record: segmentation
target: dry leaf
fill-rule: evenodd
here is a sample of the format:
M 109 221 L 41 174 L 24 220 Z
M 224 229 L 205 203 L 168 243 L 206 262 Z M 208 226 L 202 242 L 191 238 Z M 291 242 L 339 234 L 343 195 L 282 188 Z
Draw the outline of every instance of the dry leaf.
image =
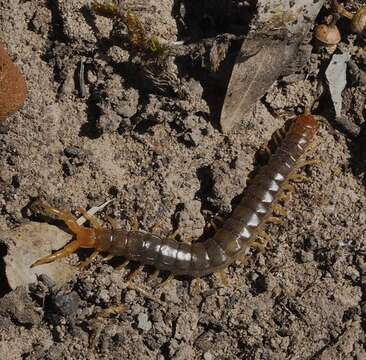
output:
M 331 61 L 329 64 L 325 73 L 328 85 L 330 95 L 334 106 L 335 112 L 337 117 L 341 116 L 342 102 L 342 93 L 347 83 L 346 75 L 347 63 L 350 58 L 350 54 L 338 54 L 333 56 Z

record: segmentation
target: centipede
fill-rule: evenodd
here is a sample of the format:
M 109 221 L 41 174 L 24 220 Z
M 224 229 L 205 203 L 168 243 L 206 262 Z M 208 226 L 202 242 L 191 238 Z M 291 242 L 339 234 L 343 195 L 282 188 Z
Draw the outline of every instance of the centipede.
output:
M 164 238 L 152 233 L 136 229 L 128 230 L 116 228 L 103 228 L 95 217 L 80 209 L 84 217 L 93 225 L 89 227 L 79 225 L 72 214 L 57 209 L 51 206 L 44 200 L 39 199 L 36 204 L 39 211 L 63 221 L 76 237 L 63 248 L 34 262 L 31 267 L 49 263 L 72 254 L 81 248 L 90 248 L 94 250 L 83 265 L 88 265 L 101 253 L 107 254 L 107 258 L 122 257 L 129 261 L 136 261 L 142 266 L 151 265 L 159 271 L 166 271 L 174 275 L 189 276 L 199 278 L 215 272 L 221 271 L 230 265 L 237 259 L 247 253 L 252 245 L 260 238 L 265 239 L 269 237 L 263 229 L 267 223 L 279 218 L 273 216 L 279 207 L 281 201 L 293 187 L 291 180 L 295 179 L 300 168 L 313 163 L 308 157 L 319 128 L 319 118 L 315 115 L 305 113 L 294 118 L 282 136 L 277 148 L 271 154 L 267 163 L 261 167 L 249 182 L 243 193 L 240 201 L 233 211 L 216 231 L 213 236 L 201 242 L 193 242 L 189 244 L 172 238 Z

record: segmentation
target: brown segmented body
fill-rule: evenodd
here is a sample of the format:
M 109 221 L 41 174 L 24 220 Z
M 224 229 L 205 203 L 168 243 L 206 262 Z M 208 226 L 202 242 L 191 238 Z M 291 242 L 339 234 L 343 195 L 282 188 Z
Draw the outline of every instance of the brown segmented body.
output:
M 129 260 L 152 265 L 159 269 L 168 271 L 178 275 L 187 275 L 198 277 L 223 269 L 232 263 L 236 258 L 244 253 L 254 241 L 260 231 L 273 212 L 272 208 L 284 190 L 284 186 L 299 167 L 300 161 L 311 143 L 319 126 L 318 122 L 313 115 L 302 115 L 295 119 L 277 149 L 271 157 L 267 165 L 262 167 L 246 188 L 239 204 L 213 237 L 201 243 L 187 244 L 170 239 L 166 239 L 143 231 L 128 231 L 120 229 L 111 230 L 100 228 L 91 229 L 79 226 L 80 230 L 69 228 L 76 233 L 76 239 L 62 250 L 37 261 L 34 265 L 50 262 L 59 257 L 65 256 L 81 247 L 88 247 L 95 248 L 97 252 L 105 252 L 111 255 L 124 257 Z M 68 222 L 58 214 L 66 214 L 49 207 L 46 210 Z

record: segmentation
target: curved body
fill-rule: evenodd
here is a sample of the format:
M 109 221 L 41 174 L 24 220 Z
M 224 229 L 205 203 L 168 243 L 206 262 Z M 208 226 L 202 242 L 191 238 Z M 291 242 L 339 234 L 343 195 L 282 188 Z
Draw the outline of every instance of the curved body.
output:
M 169 239 L 164 239 L 150 233 L 139 231 L 111 230 L 96 229 L 96 244 L 100 246 L 101 250 L 116 256 L 122 256 L 129 260 L 137 261 L 143 264 L 150 264 L 159 269 L 166 270 L 180 275 L 203 276 L 226 267 L 245 251 L 255 239 L 259 231 L 272 214 L 272 207 L 278 198 L 289 178 L 298 168 L 299 161 L 305 153 L 317 131 L 319 125 L 316 119 L 311 115 L 303 115 L 295 118 L 281 144 L 272 156 L 267 165 L 263 166 L 244 191 L 242 199 L 231 215 L 213 237 L 201 243 L 188 244 Z
M 187 244 L 170 239 L 162 238 L 156 235 L 141 231 L 128 231 L 120 229 L 102 229 L 93 218 L 85 213 L 83 214 L 97 226 L 93 229 L 78 226 L 70 215 L 55 209 L 44 203 L 40 205 L 48 212 L 63 220 L 76 235 L 76 239 L 60 251 L 36 261 L 33 265 L 37 265 L 53 261 L 60 257 L 66 256 L 81 247 L 96 249 L 94 255 L 100 252 L 105 252 L 113 256 L 122 256 L 126 259 L 152 265 L 158 269 L 166 270 L 178 275 L 187 275 L 198 277 L 223 269 L 244 253 L 260 234 L 264 225 L 271 217 L 276 203 L 288 184 L 291 177 L 298 169 L 306 163 L 301 161 L 318 130 L 319 124 L 315 117 L 311 115 L 301 115 L 294 120 L 267 164 L 261 168 L 257 174 L 249 183 L 239 204 L 212 238 L 200 243 Z

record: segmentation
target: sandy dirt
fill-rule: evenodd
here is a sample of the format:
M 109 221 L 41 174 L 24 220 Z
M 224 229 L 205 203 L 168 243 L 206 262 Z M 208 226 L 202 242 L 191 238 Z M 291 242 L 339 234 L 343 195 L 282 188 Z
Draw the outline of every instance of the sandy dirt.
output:
M 212 94 L 220 95 L 220 73 L 210 74 L 205 58 L 207 49 L 172 60 L 166 73 L 150 81 L 141 79 L 140 63 L 131 57 L 124 26 L 109 19 L 91 14 L 86 0 L 29 1 L 0 0 L 0 38 L 27 81 L 29 95 L 24 108 L 0 125 L 0 229 L 8 230 L 31 221 L 55 222 L 35 215 L 28 209 L 35 197 L 43 197 L 57 207 L 74 212 L 78 207 L 89 208 L 111 198 L 115 200 L 99 215 L 105 222 L 108 216 L 115 218 L 119 227 L 128 227 L 128 220 L 137 215 L 141 228 L 147 230 L 158 224 L 156 232 L 165 237 L 178 228 L 177 238 L 187 242 L 209 233 L 205 226 L 214 216 L 226 216 L 245 187 L 258 150 L 285 121 L 311 101 L 328 56 L 314 52 L 306 65 L 296 75 L 277 82 L 231 134 L 222 135 L 213 114 Z M 200 290 L 188 279 L 175 279 L 160 289 L 151 277 L 153 269 L 145 268 L 128 287 L 126 277 L 138 264 L 129 264 L 125 270 L 115 270 L 119 262 L 105 263 L 97 262 L 60 288 L 55 287 L 51 279 L 41 275 L 36 283 L 10 291 L 6 282 L 4 264 L 0 261 L 0 358 L 5 359 L 290 359 L 365 359 L 366 302 L 366 203 L 365 184 L 366 154 L 365 137 L 351 138 L 331 124 L 324 124 L 319 133 L 316 154 L 322 165 L 305 169 L 306 181 L 296 185 L 297 190 L 287 205 L 289 213 L 281 225 L 269 225 L 268 232 L 273 240 L 263 252 L 254 251 L 243 264 L 238 262 L 226 270 L 227 281 L 214 274 L 204 278 Z M 168 0 L 140 2 L 130 0 L 125 2 L 140 18 L 148 32 L 169 43 L 182 39 L 196 41 L 225 32 L 241 33 L 247 29 L 248 14 L 254 10 L 238 1 L 178 1 Z M 344 115 L 363 128 L 366 85 L 350 75 L 344 98 Z M 347 24 L 342 20 L 343 39 L 340 49 L 349 51 L 356 66 L 366 71 L 365 42 L 347 33 Z M 85 70 L 85 94 L 81 94 L 79 76 L 81 62 Z M 82 251 L 68 259 L 74 265 L 88 252 Z M 0 255 L 5 255 L 7 249 L 3 245 Z

